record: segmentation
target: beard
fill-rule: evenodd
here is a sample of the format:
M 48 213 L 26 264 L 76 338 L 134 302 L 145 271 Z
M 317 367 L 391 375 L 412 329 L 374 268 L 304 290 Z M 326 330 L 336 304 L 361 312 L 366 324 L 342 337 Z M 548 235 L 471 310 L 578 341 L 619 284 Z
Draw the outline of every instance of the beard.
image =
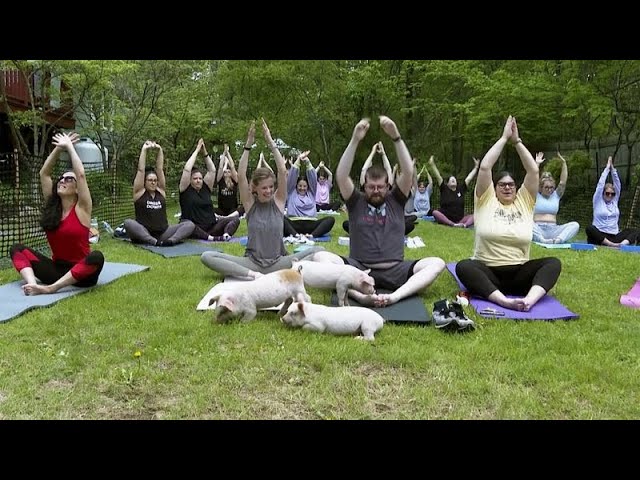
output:
M 385 200 L 384 196 L 377 193 L 375 193 L 368 196 L 367 195 L 366 201 L 371 205 L 376 208 L 380 207 L 384 204 Z

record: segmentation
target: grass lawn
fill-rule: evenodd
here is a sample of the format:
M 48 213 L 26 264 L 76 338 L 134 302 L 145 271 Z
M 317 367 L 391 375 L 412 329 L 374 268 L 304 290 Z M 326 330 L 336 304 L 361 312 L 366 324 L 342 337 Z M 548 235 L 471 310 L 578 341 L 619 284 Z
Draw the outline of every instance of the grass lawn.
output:
M 522 322 L 484 319 L 467 310 L 479 329 L 465 335 L 449 334 L 427 327 L 386 324 L 373 343 L 285 328 L 273 313 L 261 313 L 252 323 L 211 324 L 212 313 L 195 311 L 197 303 L 221 277 L 204 267 L 197 256 L 168 259 L 103 235 L 98 246 L 108 261 L 149 265 L 151 270 L 126 276 L 106 286 L 63 300 L 49 308 L 35 309 L 0 326 L 0 419 L 635 419 L 640 417 L 640 312 L 619 305 L 619 296 L 629 290 L 640 273 L 640 255 L 601 248 L 597 251 L 548 250 L 532 245 L 532 258 L 557 255 L 564 266 L 559 282 L 551 293 L 581 317 L 578 321 Z M 474 232 L 422 222 L 410 236 L 420 235 L 427 247 L 405 250 L 407 259 L 438 256 L 449 262 L 471 256 Z M 451 275 L 446 270 L 422 296 L 429 312 L 437 299 L 454 298 L 458 290 Z M 330 243 L 319 244 L 339 254 L 348 254 L 348 248 L 337 244 L 344 216 L 337 217 Z M 315 303 L 328 303 L 329 291 L 308 290 Z M 0 284 L 20 279 L 13 269 L 0 270 Z M 226 243 L 224 251 L 241 255 L 245 247 Z M 237 235 L 247 234 L 244 219 Z

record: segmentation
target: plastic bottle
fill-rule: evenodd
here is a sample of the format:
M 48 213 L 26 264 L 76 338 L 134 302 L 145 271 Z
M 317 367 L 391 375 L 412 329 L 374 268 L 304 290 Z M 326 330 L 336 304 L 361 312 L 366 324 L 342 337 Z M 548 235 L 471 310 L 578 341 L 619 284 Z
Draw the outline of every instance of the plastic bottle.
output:
M 113 228 L 112 228 L 108 222 L 104 221 L 102 223 L 105 230 L 107 232 L 110 234 L 113 234 L 114 232 Z

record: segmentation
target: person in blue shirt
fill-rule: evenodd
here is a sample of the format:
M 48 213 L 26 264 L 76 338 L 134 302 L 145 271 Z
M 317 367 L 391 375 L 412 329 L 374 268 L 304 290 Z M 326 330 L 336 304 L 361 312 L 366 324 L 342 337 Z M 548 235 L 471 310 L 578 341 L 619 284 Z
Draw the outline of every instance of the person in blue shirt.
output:
M 557 154 L 562 162 L 562 167 L 559 182 L 557 186 L 553 177 L 550 172 L 544 172 L 540 178 L 540 187 L 536 197 L 536 203 L 534 211 L 534 223 L 532 240 L 535 242 L 551 244 L 567 243 L 576 236 L 579 230 L 579 224 L 574 221 L 563 224 L 557 224 L 557 216 L 560 201 L 565 191 L 568 174 L 568 170 L 566 161 L 559 152 Z M 544 161 L 544 153 L 538 152 L 535 159 L 539 167 Z
M 640 230 L 628 228 L 620 231 L 618 225 L 620 213 L 618 205 L 621 189 L 621 184 L 617 170 L 613 166 L 613 157 L 609 156 L 607 164 L 598 182 L 593 198 L 593 223 L 586 228 L 587 240 L 589 244 L 601 245 L 612 247 L 620 247 L 626 245 L 637 244 L 640 239 Z M 606 183 L 607 177 L 610 172 L 614 183 Z

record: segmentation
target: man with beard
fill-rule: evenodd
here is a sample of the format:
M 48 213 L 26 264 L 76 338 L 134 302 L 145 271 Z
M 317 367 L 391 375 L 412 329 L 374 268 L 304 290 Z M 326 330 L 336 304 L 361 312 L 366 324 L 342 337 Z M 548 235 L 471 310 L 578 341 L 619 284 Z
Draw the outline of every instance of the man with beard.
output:
M 341 158 L 336 171 L 337 183 L 348 210 L 350 225 L 350 255 L 346 258 L 327 252 L 316 253 L 314 260 L 349 264 L 362 270 L 371 269 L 370 275 L 375 279 L 376 287 L 387 289 L 393 293 L 367 295 L 349 289 L 349 295 L 362 304 L 377 307 L 385 307 L 414 294 L 430 285 L 445 268 L 445 263 L 441 258 L 434 257 L 404 261 L 404 207 L 411 189 L 413 166 L 410 154 L 402 139 L 395 123 L 387 116 L 380 116 L 381 129 L 393 140 L 401 172 L 395 181 L 394 187 L 390 189 L 388 175 L 382 167 L 374 166 L 367 170 L 363 192 L 355 189 L 350 173 L 357 147 L 368 131 L 370 124 L 368 119 L 361 120 L 355 127 L 351 140 Z

